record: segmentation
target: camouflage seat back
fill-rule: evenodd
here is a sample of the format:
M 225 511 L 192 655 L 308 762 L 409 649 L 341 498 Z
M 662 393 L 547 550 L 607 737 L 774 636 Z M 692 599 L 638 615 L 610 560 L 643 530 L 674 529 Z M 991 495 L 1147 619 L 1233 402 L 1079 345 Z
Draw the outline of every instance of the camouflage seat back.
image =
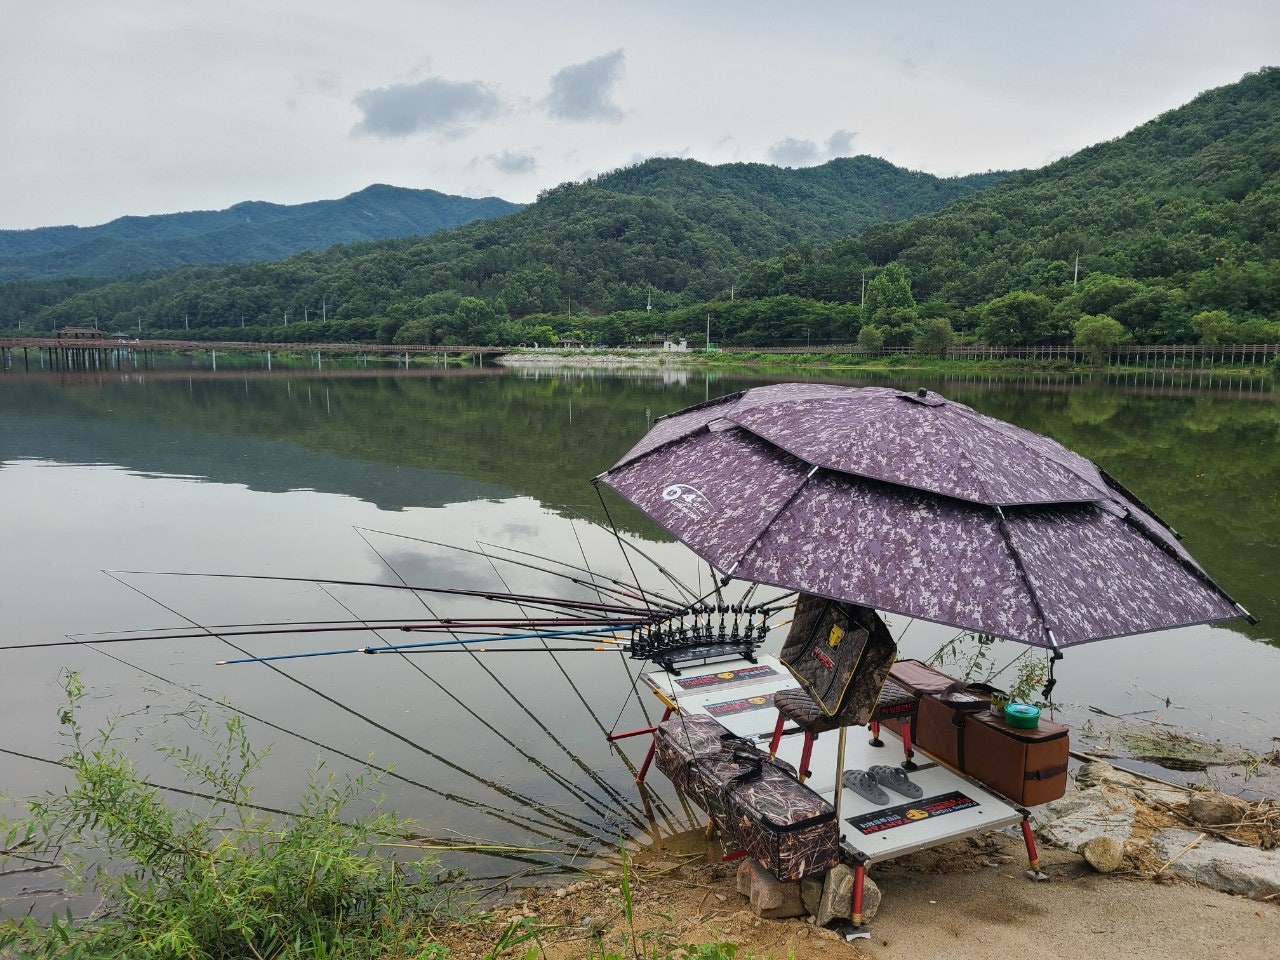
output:
M 884 623 L 874 610 L 824 598 L 801 594 L 790 630 L 779 657 L 827 717 L 839 718 L 840 725 L 861 725 L 868 722 L 876 706 L 878 696 L 896 656 L 896 646 Z

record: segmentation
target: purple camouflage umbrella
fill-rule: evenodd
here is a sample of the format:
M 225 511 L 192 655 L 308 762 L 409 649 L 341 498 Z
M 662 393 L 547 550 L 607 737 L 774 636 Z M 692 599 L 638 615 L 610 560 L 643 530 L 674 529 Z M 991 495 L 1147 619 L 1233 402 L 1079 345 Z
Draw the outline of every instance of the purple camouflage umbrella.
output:
M 933 393 L 803 384 L 759 387 L 676 413 L 659 421 L 630 452 L 599 477 L 727 576 L 810 593 L 1054 649 L 1093 640 L 1249 616 L 1196 563 L 1162 522 L 1088 460 L 1045 437 L 992 418 Z

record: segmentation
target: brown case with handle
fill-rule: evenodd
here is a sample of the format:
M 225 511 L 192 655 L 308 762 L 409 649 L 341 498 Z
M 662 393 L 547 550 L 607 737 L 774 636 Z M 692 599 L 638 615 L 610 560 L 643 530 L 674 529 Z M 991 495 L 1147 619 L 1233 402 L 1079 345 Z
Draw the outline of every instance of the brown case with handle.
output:
M 930 694 L 921 698 L 913 731 L 916 744 L 920 749 L 976 780 L 995 792 L 1020 805 L 1034 806 L 1062 797 L 1066 791 L 1069 748 L 1068 726 L 1041 719 L 1035 729 L 1014 728 L 1001 716 L 991 713 L 988 700 L 980 694 L 964 691 L 950 693 Z

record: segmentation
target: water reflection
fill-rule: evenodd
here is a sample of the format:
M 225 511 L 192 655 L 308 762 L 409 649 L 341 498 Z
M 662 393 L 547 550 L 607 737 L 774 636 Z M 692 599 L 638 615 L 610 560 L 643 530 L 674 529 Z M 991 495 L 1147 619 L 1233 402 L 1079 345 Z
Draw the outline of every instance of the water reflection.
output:
M 420 601 L 302 583 L 208 580 L 154 574 L 204 572 L 474 585 L 536 592 L 564 588 L 543 570 L 496 569 L 485 557 L 432 546 L 494 544 L 567 561 L 622 580 L 632 577 L 589 479 L 619 458 L 659 415 L 762 382 L 760 378 L 673 370 L 604 372 L 570 369 L 508 374 L 471 370 L 394 376 L 364 372 L 151 371 L 79 376 L 0 374 L 0 494 L 6 503 L 0 564 L 7 643 L 32 644 L 103 631 L 235 622 L 421 617 Z M 233 650 L 215 635 L 129 647 L 46 647 L 0 651 L 0 699 L 6 754 L 6 788 L 20 794 L 58 782 L 59 771 L 31 757 L 55 758 L 59 670 L 81 669 L 94 693 L 89 721 L 126 710 L 139 737 L 182 738 L 174 720 L 189 702 L 227 701 L 249 714 L 255 739 L 277 744 L 259 799 L 288 806 L 319 756 L 335 767 L 394 766 L 385 786 L 393 807 L 422 821 L 422 832 L 560 850 L 525 863 L 533 870 L 605 849 L 642 814 L 627 765 L 605 741 L 604 730 L 639 728 L 654 718 L 653 704 L 635 693 L 637 666 L 612 654 L 479 653 L 316 658 L 280 666 L 213 667 Z M 962 376 L 924 383 L 946 395 L 1053 437 L 1097 461 L 1183 533 L 1188 547 L 1222 585 L 1264 621 L 1254 630 L 1203 627 L 1073 649 L 1058 670 L 1064 695 L 1119 713 L 1150 709 L 1188 729 L 1262 748 L 1279 721 L 1280 652 L 1247 638 L 1280 645 L 1280 603 L 1271 573 L 1280 565 L 1280 418 L 1269 386 L 1143 382 L 1096 376 L 1074 382 L 1030 377 L 1014 383 Z M 635 512 L 612 499 L 607 510 L 626 536 L 697 590 L 710 586 L 709 573 Z M 906 656 L 926 655 L 951 636 L 945 628 L 898 622 Z M 295 636 L 236 641 L 249 654 L 306 649 Z M 687 811 L 658 782 L 661 815 L 691 826 Z M 508 866 L 469 858 L 473 870 L 510 873 Z M 822 377 L 827 382 L 885 384 L 876 377 Z M 112 580 L 101 570 L 150 570 Z M 460 603 L 432 615 L 462 615 L 471 607 Z M 334 648 L 370 642 L 338 635 Z M 635 759 L 637 740 L 621 747 Z

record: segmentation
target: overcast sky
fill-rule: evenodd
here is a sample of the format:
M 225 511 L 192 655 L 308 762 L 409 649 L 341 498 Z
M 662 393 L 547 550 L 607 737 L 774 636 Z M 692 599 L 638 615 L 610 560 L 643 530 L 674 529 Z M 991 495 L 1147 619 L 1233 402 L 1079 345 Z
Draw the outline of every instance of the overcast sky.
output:
M 1274 0 L 999 0 L 793 1 L 671 0 L 526 0 L 0 0 L 0 228 L 99 223 L 124 215 L 222 208 L 246 199 L 290 203 L 340 197 L 376 182 L 530 202 L 539 190 L 658 156 L 807 166 L 841 155 L 867 154 L 939 175 L 1039 166 L 1101 140 L 1113 138 L 1208 89 L 1280 60 L 1280 4 Z

